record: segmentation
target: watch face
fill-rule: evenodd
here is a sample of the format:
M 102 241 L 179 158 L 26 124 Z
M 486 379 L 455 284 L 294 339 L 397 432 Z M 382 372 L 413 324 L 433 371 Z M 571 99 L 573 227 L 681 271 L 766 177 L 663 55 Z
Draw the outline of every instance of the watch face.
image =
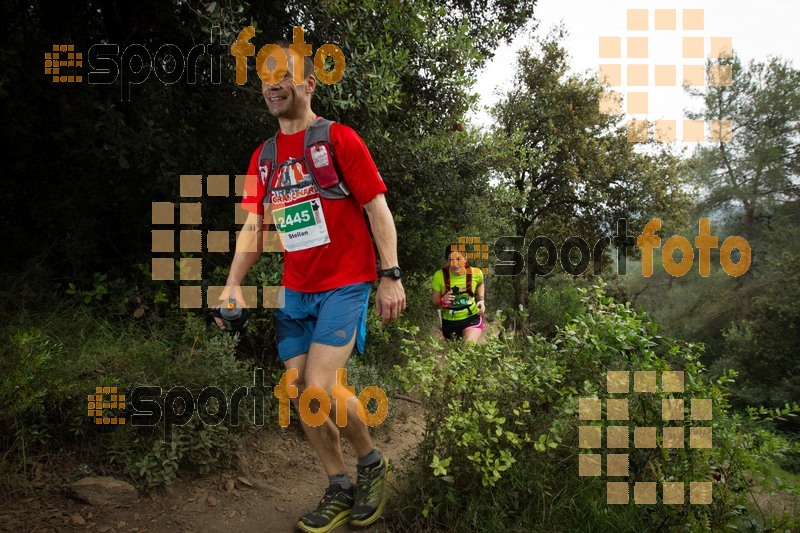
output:
M 382 274 L 392 278 L 395 279 L 400 279 L 401 275 L 401 271 L 399 267 L 393 267 L 382 272 Z

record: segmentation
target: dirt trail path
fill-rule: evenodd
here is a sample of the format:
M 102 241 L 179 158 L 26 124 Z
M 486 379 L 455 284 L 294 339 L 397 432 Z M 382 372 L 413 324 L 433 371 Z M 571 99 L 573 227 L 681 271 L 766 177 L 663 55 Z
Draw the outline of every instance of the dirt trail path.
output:
M 248 440 L 239 456 L 238 464 L 208 474 L 181 478 L 161 494 L 141 495 L 135 505 L 128 507 L 95 507 L 73 501 L 61 492 L 38 490 L 34 496 L 0 504 L 0 531 L 29 532 L 94 531 L 101 533 L 144 532 L 160 533 L 189 532 L 292 532 L 299 516 L 315 508 L 327 485 L 323 470 L 297 422 L 293 421 L 289 427 L 263 429 Z M 390 399 L 390 408 L 395 410 L 390 420 L 373 430 L 375 445 L 394 463 L 395 473 L 403 470 L 406 458 L 414 449 L 421 437 L 423 427 L 421 406 L 411 402 Z M 355 454 L 349 444 L 345 444 L 344 453 L 351 476 L 355 475 Z M 336 533 L 352 531 L 368 532 L 380 528 L 381 519 L 373 527 L 352 529 L 345 525 L 337 529 Z M 254 483 L 248 487 L 248 475 Z

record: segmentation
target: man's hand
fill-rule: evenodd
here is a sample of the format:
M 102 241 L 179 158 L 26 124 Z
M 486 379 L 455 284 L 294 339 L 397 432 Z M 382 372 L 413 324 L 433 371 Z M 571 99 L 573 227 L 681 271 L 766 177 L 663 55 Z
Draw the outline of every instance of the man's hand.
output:
M 251 308 L 250 307 L 245 299 L 243 292 L 238 284 L 229 284 L 224 287 L 219 299 L 211 308 L 214 309 L 221 309 L 227 307 L 230 301 L 234 301 L 238 307 L 245 309 Z M 220 316 L 214 316 L 213 319 L 215 323 L 220 329 L 227 330 L 225 323 Z
M 376 295 L 376 312 L 381 317 L 382 325 L 386 325 L 393 320 L 397 319 L 406 307 L 406 299 L 403 286 L 400 280 L 384 277 L 380 280 Z

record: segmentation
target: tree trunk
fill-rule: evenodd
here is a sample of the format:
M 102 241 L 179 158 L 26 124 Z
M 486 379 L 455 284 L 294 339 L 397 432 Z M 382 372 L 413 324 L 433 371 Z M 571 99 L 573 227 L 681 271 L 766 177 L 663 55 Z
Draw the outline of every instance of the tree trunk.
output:
M 515 224 L 515 228 L 518 236 L 523 236 L 524 247 L 520 252 L 526 262 L 525 267 L 519 275 L 515 276 L 513 284 L 514 290 L 514 309 L 511 315 L 511 322 L 506 326 L 512 326 L 515 331 L 521 330 L 526 322 L 519 309 L 528 310 L 528 292 L 527 282 L 528 270 L 531 266 L 527 264 L 527 247 L 530 243 L 524 242 L 524 239 L 532 223 L 522 212 L 519 212 Z
M 737 288 L 739 292 L 742 304 L 741 311 L 743 319 L 748 319 L 752 310 L 752 275 L 755 262 L 755 254 L 752 250 L 752 243 L 755 227 L 755 208 L 753 203 L 745 203 L 745 220 L 743 236 L 751 246 L 751 264 L 749 269 L 737 279 Z
M 514 278 L 514 301 L 515 309 L 519 310 L 521 306 L 522 308 L 527 310 L 528 304 L 527 280 L 526 272 L 524 272 Z

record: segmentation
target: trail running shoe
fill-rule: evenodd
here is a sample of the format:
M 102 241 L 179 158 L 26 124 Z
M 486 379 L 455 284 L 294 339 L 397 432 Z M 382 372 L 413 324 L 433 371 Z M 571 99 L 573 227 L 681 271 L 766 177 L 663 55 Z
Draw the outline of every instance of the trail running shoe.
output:
M 328 487 L 316 510 L 301 517 L 296 527 L 302 531 L 313 533 L 326 533 L 347 522 L 351 514 L 351 510 L 354 504 L 354 487 L 343 489 L 337 484 Z
M 380 461 L 374 465 L 358 468 L 355 502 L 350 517 L 350 524 L 354 526 L 364 526 L 372 524 L 381 516 L 388 498 L 387 489 L 390 467 L 390 463 L 382 456 Z

